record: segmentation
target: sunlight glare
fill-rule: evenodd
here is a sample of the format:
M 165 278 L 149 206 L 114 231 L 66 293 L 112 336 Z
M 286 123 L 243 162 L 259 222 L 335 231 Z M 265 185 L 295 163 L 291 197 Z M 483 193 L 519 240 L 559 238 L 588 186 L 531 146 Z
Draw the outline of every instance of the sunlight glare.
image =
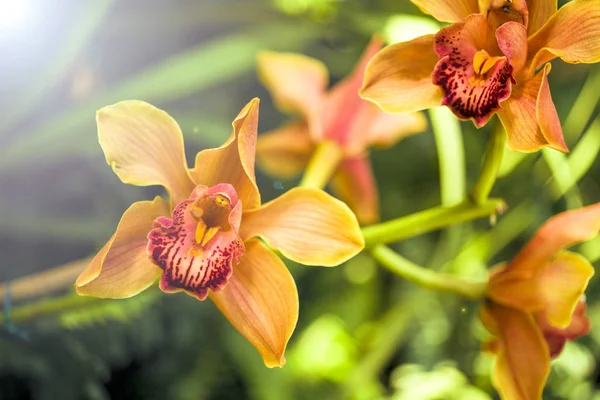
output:
M 29 25 L 29 21 L 32 20 L 35 13 L 32 1 L 28 0 L 21 0 L 17 1 L 11 0 L 0 0 L 0 32 L 15 30 L 25 25 Z

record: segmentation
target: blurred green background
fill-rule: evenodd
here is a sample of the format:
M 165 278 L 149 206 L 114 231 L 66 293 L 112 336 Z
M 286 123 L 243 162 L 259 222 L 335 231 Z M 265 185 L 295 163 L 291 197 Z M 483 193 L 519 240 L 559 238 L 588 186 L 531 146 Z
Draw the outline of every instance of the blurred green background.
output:
M 350 71 L 374 31 L 396 40 L 417 29 L 406 15 L 423 15 L 407 0 L 131 0 L 127 1 L 23 0 L 19 2 L 0 1 L 0 277 L 4 308 L 14 316 L 0 327 L 0 399 L 395 399 L 494 399 L 489 379 L 491 359 L 478 350 L 485 333 L 476 318 L 477 304 L 449 295 L 423 290 L 380 268 L 364 253 L 339 268 L 319 269 L 288 264 L 297 281 L 300 297 L 300 321 L 288 348 L 286 368 L 268 370 L 257 353 L 229 324 L 210 302 L 201 303 L 183 294 L 167 296 L 154 289 L 127 301 L 82 300 L 70 295 L 72 279 L 53 287 L 45 277 L 24 299 L 10 298 L 10 282 L 16 292 L 19 278 L 89 256 L 110 237 L 123 211 L 133 202 L 160 194 L 160 189 L 124 186 L 107 166 L 96 137 L 94 110 L 124 99 L 142 99 L 166 110 L 182 125 L 189 161 L 197 151 L 221 144 L 230 134 L 230 121 L 253 96 L 261 97 L 260 131 L 272 130 L 286 120 L 257 81 L 254 55 L 264 49 L 301 52 L 326 62 L 334 83 Z M 493 227 L 489 221 L 474 221 L 408 240 L 393 246 L 400 254 L 421 265 L 467 276 L 485 277 L 486 268 L 511 257 L 547 217 L 563 210 L 600 201 L 599 125 L 600 67 L 567 65 L 555 60 L 549 80 L 571 153 L 567 158 L 545 152 L 519 157 L 508 153 L 493 195 L 505 198 L 510 208 Z M 372 152 L 384 221 L 441 204 L 436 144 L 430 131 L 406 139 L 391 148 Z M 568 346 L 554 366 L 545 394 L 548 399 L 600 399 L 597 387 L 600 329 L 593 329 L 590 335 Z M 475 183 L 492 124 L 478 131 L 468 122 L 462 123 L 467 185 Z M 275 181 L 259 172 L 257 177 L 265 202 L 295 185 L 297 181 Z M 600 328 L 599 284 L 593 279 L 587 294 L 594 328 Z M 579 247 L 593 261 L 600 257 L 600 240 Z M 37 312 L 40 303 L 46 312 Z

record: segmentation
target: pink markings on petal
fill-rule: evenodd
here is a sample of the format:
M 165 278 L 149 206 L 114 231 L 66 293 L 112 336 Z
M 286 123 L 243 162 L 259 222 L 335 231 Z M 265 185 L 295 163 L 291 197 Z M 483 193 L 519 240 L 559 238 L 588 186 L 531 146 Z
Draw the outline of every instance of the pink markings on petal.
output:
M 238 234 L 241 220 L 242 205 L 232 185 L 220 184 L 209 188 L 202 185 L 197 186 L 188 200 L 182 201 L 173 211 L 172 218 L 162 217 L 156 219 L 148 237 L 147 252 L 157 266 L 164 270 L 160 283 L 161 290 L 168 293 L 183 291 L 201 300 L 206 299 L 209 289 L 213 291 L 221 290 L 225 286 L 233 271 L 233 262 L 238 260 L 244 253 L 244 244 Z
M 440 86 L 444 93 L 442 105 L 447 105 L 460 119 L 472 119 L 477 127 L 485 125 L 494 112 L 501 108 L 499 103 L 510 96 L 512 84 L 516 83 L 512 75 L 513 68 L 505 56 L 490 56 L 486 50 L 488 37 L 488 27 L 485 16 L 479 14 L 472 14 L 462 23 L 457 23 L 441 30 L 435 35 L 434 50 L 440 58 L 434 69 L 432 76 L 434 84 Z

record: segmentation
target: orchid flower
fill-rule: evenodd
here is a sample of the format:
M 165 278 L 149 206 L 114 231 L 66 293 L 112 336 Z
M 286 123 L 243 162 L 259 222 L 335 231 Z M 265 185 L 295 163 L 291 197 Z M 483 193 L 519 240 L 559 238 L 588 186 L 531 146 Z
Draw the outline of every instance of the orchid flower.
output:
M 593 0 L 574 0 L 557 10 L 557 0 L 416 0 L 411 1 L 439 20 L 454 23 L 433 35 L 427 35 L 389 46 L 378 53 L 368 65 L 360 95 L 376 104 L 388 112 L 406 112 L 446 105 L 461 119 L 471 119 L 478 128 L 486 124 L 492 115 L 497 113 L 508 135 L 509 149 L 527 152 L 535 151 L 545 146 L 567 152 L 559 119 L 549 90 L 548 77 L 551 66 L 548 62 L 557 57 L 568 63 L 594 63 L 600 61 L 600 2 Z
M 587 333 L 590 325 L 585 313 L 586 309 L 584 292 L 594 272 L 592 265 L 581 255 L 565 250 L 569 246 L 595 237 L 600 229 L 600 203 L 582 209 L 564 212 L 548 220 L 512 261 L 493 270 L 487 288 L 487 300 L 480 313 L 482 321 L 486 327 L 496 338 L 484 346 L 498 356 L 491 380 L 504 399 L 540 399 L 550 368 L 550 359 L 558 356 L 567 340 L 573 340 Z
M 258 71 L 262 82 L 270 92 L 277 106 L 284 111 L 297 114 L 301 117 L 288 123 L 279 129 L 259 136 L 257 148 L 257 159 L 261 167 L 270 175 L 282 178 L 295 176 L 304 169 L 319 143 L 335 143 L 341 159 L 331 182 L 333 191 L 352 208 L 360 222 L 367 224 L 377 221 L 379 217 L 377 188 L 366 151 L 369 146 L 390 146 L 405 136 L 426 130 L 426 121 L 420 113 L 409 113 L 390 115 L 380 111 L 377 107 L 359 98 L 358 93 L 367 63 L 382 46 L 381 40 L 374 36 L 351 75 L 347 77 L 327 91 L 328 75 L 326 67 L 319 61 L 299 54 L 268 52 L 261 53 L 258 58 Z
M 124 213 L 115 233 L 76 280 L 75 288 L 79 294 L 107 298 L 126 298 L 140 293 L 160 278 L 159 288 L 166 293 L 183 292 L 200 300 L 209 297 L 232 324 L 260 352 L 267 367 L 285 365 L 284 351 L 298 318 L 298 294 L 293 278 L 273 249 L 290 259 L 308 265 L 334 266 L 356 255 L 364 246 L 357 220 L 345 204 L 318 189 L 302 188 L 292 189 L 273 201 L 262 205 L 254 174 L 259 100 L 254 98 L 233 121 L 233 133 L 223 146 L 198 152 L 193 169 L 187 169 L 181 130 L 175 121 L 165 112 L 141 101 L 125 101 L 100 109 L 97 114 L 98 136 L 108 164 L 123 182 L 140 186 L 163 185 L 169 194 L 170 203 L 157 196 L 153 201 L 136 202 Z

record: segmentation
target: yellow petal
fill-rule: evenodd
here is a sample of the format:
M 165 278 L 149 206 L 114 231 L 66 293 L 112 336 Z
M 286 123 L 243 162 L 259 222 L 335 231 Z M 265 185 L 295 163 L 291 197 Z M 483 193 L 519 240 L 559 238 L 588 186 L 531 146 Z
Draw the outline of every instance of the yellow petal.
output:
M 594 269 L 587 260 L 578 254 L 562 250 L 554 259 L 538 270 L 537 274 L 524 277 L 520 270 L 508 269 L 502 273 L 492 276 L 488 285 L 488 297 L 498 303 L 529 313 L 544 312 L 550 324 L 558 328 L 566 328 L 571 320 L 571 316 L 589 281 L 594 273 Z
M 257 207 L 260 203 L 260 194 L 256 182 L 254 169 L 259 109 L 259 99 L 255 98 L 247 104 L 233 121 L 233 132 L 225 144 L 218 148 L 205 150 L 197 153 L 194 169 L 190 171 L 195 183 L 210 187 L 222 183 L 228 183 L 233 185 L 245 209 Z
M 257 161 L 260 168 L 264 170 L 269 175 L 280 178 L 290 178 L 300 174 L 306 166 L 315 147 L 309 135 L 306 123 L 302 121 L 293 121 L 276 130 L 259 135 L 256 150 Z
M 172 206 L 189 196 L 194 187 L 193 183 L 188 174 L 181 130 L 176 122 L 164 111 L 142 101 L 131 100 L 117 103 L 100 109 L 97 113 L 98 137 L 108 163 L 123 182 L 140 186 L 157 185 L 163 185 L 170 194 Z
M 276 105 L 283 111 L 297 114 L 307 121 L 311 131 L 311 135 L 321 136 L 320 114 L 329 78 L 327 69 L 323 63 L 315 59 L 300 54 L 265 51 L 260 53 L 257 58 L 257 66 L 259 78 L 263 84 L 269 91 Z
M 169 208 L 167 203 L 159 197 L 155 197 L 154 201 L 144 201 L 133 203 L 123 215 L 115 233 L 108 242 L 92 260 L 90 264 L 79 276 L 75 284 L 75 288 L 78 294 L 106 298 L 125 298 L 133 296 L 146 289 L 162 274 L 162 270 L 153 264 L 146 252 L 146 247 L 148 242 L 147 235 L 152 228 L 153 222 L 157 217 L 169 215 Z
M 550 363 L 549 350 L 541 333 L 531 316 L 510 308 L 490 303 L 490 312 L 493 316 L 499 329 L 500 343 L 496 350 L 497 357 L 492 376 L 492 382 L 500 394 L 502 399 L 519 400 L 538 400 L 542 398 L 542 392 L 550 370 Z
M 273 248 L 280 251 L 284 256 L 294 261 L 307 265 L 335 266 L 351 258 L 364 248 L 364 241 L 356 217 L 344 203 L 336 199 L 319 189 L 307 188 L 294 188 L 272 201 L 255 210 L 250 211 L 244 214 L 240 231 L 240 235 L 246 240 L 252 237 L 261 237 Z
M 546 316 L 550 324 L 558 328 L 567 328 L 571 321 L 571 317 L 581 297 L 584 293 L 589 281 L 594 274 L 594 269 L 587 259 L 578 254 L 566 251 L 562 251 L 557 256 L 547 267 L 541 270 L 539 279 L 546 307 Z
M 543 26 L 546 22 L 557 10 L 557 0 L 537 0 L 535 1 L 530 1 L 528 5 L 529 17 L 527 28 L 528 34 L 530 36 Z
M 572 210 L 561 213 L 551 218 L 541 227 L 527 244 L 508 265 L 508 269 L 512 270 L 521 271 L 525 273 L 532 271 L 534 272 L 543 267 L 550 261 L 552 257 L 560 251 L 583 241 L 589 240 L 595 237 L 600 229 L 600 202 L 580 209 Z
M 439 21 L 446 22 L 457 22 L 461 21 L 471 14 L 479 12 L 478 1 L 476 0 L 410 0 L 416 5 L 426 14 L 430 14 Z
M 362 98 L 372 101 L 385 111 L 390 113 L 416 111 L 441 105 L 442 93 L 440 88 L 433 84 L 431 75 L 438 60 L 437 56 L 433 49 L 434 35 L 425 35 L 407 42 L 396 43 L 381 50 L 368 64 L 362 88 L 359 93 Z
M 525 152 L 532 152 L 546 146 L 564 152 L 568 152 L 564 139 L 559 119 L 551 96 L 547 78 L 550 68 L 549 63 L 536 76 L 513 88 L 513 92 L 508 100 L 501 103 L 502 109 L 497 112 L 508 136 L 508 145 L 510 149 Z
M 594 63 L 600 61 L 600 2 L 593 0 L 572 0 L 562 7 L 547 21 L 545 25 L 528 40 L 529 53 L 533 60 L 530 67 L 532 71 L 556 57 L 560 57 L 564 61 L 570 63 Z
M 277 256 L 258 240 L 252 240 L 246 243 L 246 251 L 239 264 L 234 268 L 234 272 L 225 288 L 217 293 L 211 292 L 209 296 L 223 314 L 242 335 L 259 351 L 267 367 L 282 367 L 285 363 L 284 353 L 287 343 L 295 328 L 298 316 L 298 294 L 294 280 L 284 264 Z
M 379 221 L 379 198 L 376 183 L 372 171 L 368 155 L 356 156 L 358 157 L 344 159 L 340 164 L 331 181 L 332 188 L 336 195 L 349 206 L 354 213 L 361 224 L 371 224 Z
M 493 306 L 490 301 L 486 301 L 479 309 L 479 317 L 484 326 L 491 334 L 495 336 L 499 336 L 500 332 L 497 321 L 494 317 L 493 312 Z

